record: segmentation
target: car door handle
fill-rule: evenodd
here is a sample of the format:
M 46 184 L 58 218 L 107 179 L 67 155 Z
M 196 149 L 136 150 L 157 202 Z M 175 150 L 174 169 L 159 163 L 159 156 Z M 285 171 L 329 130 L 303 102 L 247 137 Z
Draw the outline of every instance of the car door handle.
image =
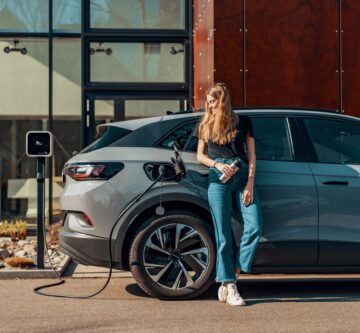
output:
M 331 180 L 327 181 L 322 181 L 322 184 L 327 185 L 336 185 L 345 186 L 349 185 L 349 182 L 347 181 L 340 181 Z

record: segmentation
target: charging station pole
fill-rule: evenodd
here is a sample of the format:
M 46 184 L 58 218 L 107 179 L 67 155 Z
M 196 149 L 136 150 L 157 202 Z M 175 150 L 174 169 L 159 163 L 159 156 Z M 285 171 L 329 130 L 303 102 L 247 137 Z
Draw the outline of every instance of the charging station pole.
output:
M 37 160 L 37 269 L 44 269 L 44 228 L 45 216 L 44 212 L 45 192 L 45 157 L 38 157 Z
M 45 244 L 44 240 L 45 232 L 44 228 L 45 222 L 45 158 L 53 156 L 53 137 L 51 132 L 47 131 L 29 131 L 26 135 L 26 154 L 30 157 L 37 157 L 37 231 L 37 269 L 44 269 L 44 260 Z

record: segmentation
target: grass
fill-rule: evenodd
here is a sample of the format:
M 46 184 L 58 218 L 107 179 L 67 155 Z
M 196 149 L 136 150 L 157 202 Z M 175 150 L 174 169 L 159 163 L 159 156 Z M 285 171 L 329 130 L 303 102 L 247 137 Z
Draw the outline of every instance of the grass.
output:
M 10 222 L 6 220 L 0 222 L 0 237 L 10 237 L 13 241 L 24 240 L 26 239 L 26 226 L 27 226 L 25 221 L 20 219 L 18 220 L 10 221 Z

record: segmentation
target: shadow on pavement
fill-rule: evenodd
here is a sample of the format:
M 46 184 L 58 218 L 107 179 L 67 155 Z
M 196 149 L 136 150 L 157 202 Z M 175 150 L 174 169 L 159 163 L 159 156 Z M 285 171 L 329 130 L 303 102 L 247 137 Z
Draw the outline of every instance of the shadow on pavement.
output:
M 316 280 L 299 279 L 297 280 L 251 281 L 238 281 L 237 285 L 240 293 L 250 306 L 261 303 L 296 302 L 360 302 L 360 280 L 343 279 L 328 281 L 322 279 Z M 219 284 L 214 283 L 203 295 L 197 298 L 192 301 L 200 301 L 217 300 L 217 291 Z M 126 291 L 130 294 L 141 297 L 150 298 L 146 295 L 135 282 L 126 286 Z

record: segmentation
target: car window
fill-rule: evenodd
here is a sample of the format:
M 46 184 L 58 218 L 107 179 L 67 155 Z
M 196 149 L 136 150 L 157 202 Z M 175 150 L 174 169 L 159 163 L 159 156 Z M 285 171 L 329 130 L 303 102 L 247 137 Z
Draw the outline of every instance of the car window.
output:
M 311 139 L 319 162 L 323 163 L 344 164 L 360 164 L 360 125 L 348 122 L 325 119 L 315 119 L 307 118 L 303 120 L 306 128 Z
M 106 147 L 113 143 L 115 141 L 126 136 L 127 135 L 133 131 L 126 129 L 114 126 L 99 126 L 97 129 L 97 137 L 95 141 L 81 151 L 80 153 L 87 153 L 101 148 Z
M 184 150 L 185 144 L 186 146 L 185 151 L 196 152 L 197 148 L 198 138 L 194 135 L 195 127 L 199 122 L 191 122 L 183 125 L 179 127 L 173 131 L 164 139 L 158 144 L 158 147 L 172 149 L 175 144 L 180 151 Z M 189 139 L 190 135 L 192 137 Z
M 289 161 L 294 159 L 294 154 L 286 118 L 275 118 L 267 117 L 261 118 L 256 117 L 252 118 L 255 136 L 256 155 L 259 160 L 284 160 Z M 177 128 L 158 144 L 159 147 L 172 149 L 175 143 L 179 150 L 183 150 L 185 145 L 187 145 L 185 151 L 192 152 L 196 152 L 198 142 L 198 138 L 194 135 L 195 127 L 198 123 L 196 122 L 191 122 Z
M 287 119 L 284 117 L 253 117 L 252 120 L 254 130 L 255 142 L 256 158 L 259 160 L 290 161 L 294 160 L 294 151 Z

